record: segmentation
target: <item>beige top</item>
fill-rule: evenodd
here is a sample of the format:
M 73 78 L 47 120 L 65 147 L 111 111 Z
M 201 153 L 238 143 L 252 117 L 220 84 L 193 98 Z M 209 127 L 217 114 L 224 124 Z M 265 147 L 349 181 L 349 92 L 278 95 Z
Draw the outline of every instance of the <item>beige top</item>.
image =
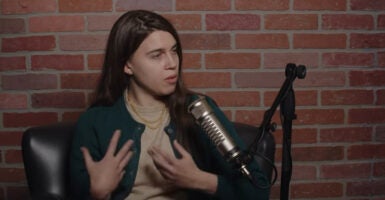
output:
M 157 199 L 156 200 L 186 199 L 185 195 L 181 189 L 174 186 L 164 179 L 153 163 L 152 159 L 147 152 L 148 148 L 155 145 L 159 147 L 164 151 L 171 155 L 174 155 L 169 138 L 163 129 L 169 122 L 170 118 L 166 108 L 162 106 L 143 107 L 135 104 L 132 102 L 128 103 L 126 102 L 126 107 L 136 121 L 143 123 L 143 124 L 150 123 L 151 129 L 147 124 L 145 130 L 143 133 L 141 139 L 141 153 L 140 153 L 138 170 L 132 191 L 126 199 L 127 200 Z M 162 122 L 158 123 L 159 119 Z M 144 118 L 146 122 L 143 121 Z

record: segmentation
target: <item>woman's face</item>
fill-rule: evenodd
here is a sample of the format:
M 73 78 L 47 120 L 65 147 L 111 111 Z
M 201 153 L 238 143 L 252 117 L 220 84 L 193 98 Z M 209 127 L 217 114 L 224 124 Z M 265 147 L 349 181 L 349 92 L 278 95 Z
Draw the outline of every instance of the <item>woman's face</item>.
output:
M 176 41 L 172 35 L 168 32 L 158 30 L 151 33 L 142 43 L 125 66 L 124 72 L 131 75 L 130 84 L 130 88 L 137 92 L 145 93 L 154 96 L 161 96 L 168 95 L 174 92 L 178 80 L 179 64 L 179 58 L 177 51 Z

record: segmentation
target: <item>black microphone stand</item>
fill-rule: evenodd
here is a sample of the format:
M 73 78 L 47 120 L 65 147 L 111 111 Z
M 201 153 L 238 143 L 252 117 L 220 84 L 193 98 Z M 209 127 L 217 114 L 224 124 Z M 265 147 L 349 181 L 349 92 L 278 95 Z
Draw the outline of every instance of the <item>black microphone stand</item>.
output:
M 290 179 L 291 179 L 292 166 L 291 151 L 291 140 L 292 120 L 296 119 L 295 110 L 295 100 L 293 86 L 293 82 L 297 77 L 303 79 L 306 75 L 306 67 L 302 65 L 297 66 L 294 64 L 290 63 L 287 64 L 285 72 L 286 78 L 279 92 L 270 109 L 265 112 L 263 121 L 260 126 L 258 132 L 259 137 L 250 145 L 249 150 L 249 155 L 255 155 L 258 150 L 258 146 L 260 142 L 264 137 L 265 133 L 274 132 L 276 128 L 276 123 L 271 123 L 271 120 L 279 104 L 281 106 L 280 109 L 283 131 L 282 156 L 281 181 L 280 200 L 288 200 Z

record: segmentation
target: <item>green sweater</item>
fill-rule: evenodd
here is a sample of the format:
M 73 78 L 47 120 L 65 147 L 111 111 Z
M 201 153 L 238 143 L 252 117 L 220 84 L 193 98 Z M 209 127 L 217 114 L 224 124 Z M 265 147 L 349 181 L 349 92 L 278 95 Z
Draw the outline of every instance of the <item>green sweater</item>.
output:
M 141 135 L 145 129 L 144 125 L 135 121 L 127 110 L 125 104 L 124 99 L 122 96 L 113 106 L 105 107 L 94 107 L 89 109 L 79 118 L 73 140 L 70 159 L 70 174 L 72 199 L 78 199 L 80 200 L 89 199 L 89 177 L 80 148 L 83 146 L 88 148 L 94 160 L 98 161 L 102 159 L 108 147 L 112 135 L 115 130 L 120 129 L 122 133 L 118 143 L 118 150 L 127 140 L 132 139 L 134 142 L 132 149 L 134 153 L 130 161 L 126 167 L 126 172 L 118 187 L 113 193 L 110 199 L 123 199 L 129 195 L 134 184 L 139 162 L 139 156 L 141 152 Z M 226 161 L 218 151 L 205 132 L 199 128 L 198 138 L 202 149 L 205 154 L 200 160 L 196 160 L 194 155 L 191 155 L 199 168 L 206 171 L 214 173 L 218 175 L 218 186 L 215 194 L 211 195 L 195 190 L 186 190 L 189 199 L 211 200 L 212 199 L 228 200 L 269 199 L 269 189 L 262 189 L 251 184 L 249 180 L 243 176 Z M 216 116 L 224 126 L 239 147 L 244 150 L 245 146 L 236 133 L 232 123 L 227 119 L 223 113 L 210 98 L 206 98 L 212 107 Z M 268 180 L 259 168 L 254 160 L 248 167 L 252 171 L 260 185 L 268 185 Z M 171 122 L 164 129 L 170 140 L 170 142 L 175 139 L 175 124 Z

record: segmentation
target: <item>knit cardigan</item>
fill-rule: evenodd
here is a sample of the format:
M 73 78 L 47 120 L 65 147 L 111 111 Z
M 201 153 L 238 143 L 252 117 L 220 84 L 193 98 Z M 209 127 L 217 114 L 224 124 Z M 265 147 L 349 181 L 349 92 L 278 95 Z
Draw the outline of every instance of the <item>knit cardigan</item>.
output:
M 141 151 L 141 135 L 145 129 L 144 125 L 134 120 L 126 108 L 124 99 L 122 96 L 114 105 L 103 107 L 92 107 L 82 114 L 78 121 L 72 143 L 70 158 L 70 171 L 71 199 L 77 199 L 81 200 L 90 199 L 90 185 L 89 176 L 85 166 L 84 159 L 79 147 L 87 147 L 92 157 L 96 161 L 101 160 L 106 152 L 111 138 L 115 130 L 120 129 L 122 133 L 118 142 L 117 149 L 120 149 L 127 140 L 131 139 L 135 142 L 131 149 L 134 153 L 129 162 L 125 168 L 125 173 L 117 188 L 111 195 L 111 199 L 122 200 L 130 194 L 135 181 Z M 192 156 L 198 167 L 202 170 L 217 174 L 218 182 L 216 193 L 212 195 L 196 190 L 185 189 L 188 199 L 213 200 L 237 200 L 235 199 L 246 200 L 269 199 L 269 188 L 262 188 L 254 185 L 236 169 L 226 161 L 216 148 L 214 144 L 201 128 L 198 128 L 199 148 L 205 152 L 198 161 L 195 155 Z M 224 114 L 209 97 L 206 97 L 215 114 L 219 120 L 224 126 L 241 150 L 245 150 L 245 145 L 238 136 L 232 123 L 228 120 Z M 268 185 L 268 180 L 265 175 L 259 168 L 256 162 L 252 161 L 248 166 L 249 170 L 253 172 L 253 176 L 256 177 L 258 185 Z M 175 129 L 175 124 L 171 121 L 164 129 L 171 142 L 176 138 Z M 174 153 L 177 155 L 175 148 Z

